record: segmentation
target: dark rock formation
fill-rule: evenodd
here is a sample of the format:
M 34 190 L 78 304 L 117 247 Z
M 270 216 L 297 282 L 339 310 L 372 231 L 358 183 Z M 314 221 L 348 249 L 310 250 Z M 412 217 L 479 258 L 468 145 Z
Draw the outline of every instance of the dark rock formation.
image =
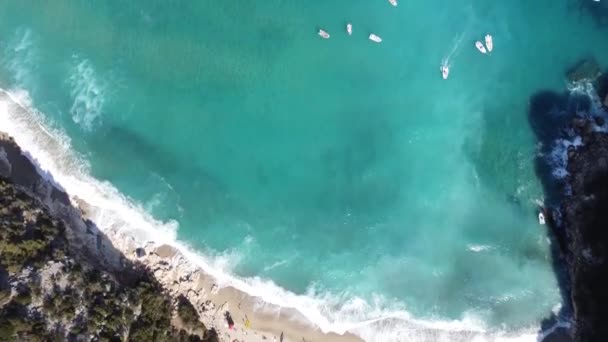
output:
M 568 160 L 568 170 L 570 174 L 568 181 L 572 194 L 564 200 L 561 207 L 563 224 L 567 231 L 569 256 L 568 265 L 571 284 L 571 298 L 575 324 L 574 335 L 576 341 L 608 341 L 608 280 L 608 134 L 600 132 L 591 132 L 584 135 L 585 144 Z
M 530 123 L 540 144 L 536 168 L 545 190 L 546 203 L 549 207 L 548 227 L 552 241 L 554 267 L 562 293 L 564 308 L 558 316 L 547 320 L 546 328 L 550 329 L 557 322 L 573 321 L 572 329 L 550 334 L 546 340 L 567 338 L 570 334 L 574 340 L 582 342 L 608 341 L 608 260 L 608 133 L 602 132 L 606 124 L 606 113 L 596 110 L 592 103 L 602 102 L 608 93 L 608 75 L 599 75 L 599 68 L 594 60 L 588 59 L 576 65 L 565 75 L 573 82 L 590 82 L 598 98 L 589 98 L 586 94 L 570 93 L 539 92 L 532 97 L 529 115 Z M 556 148 L 562 148 L 567 157 L 565 166 L 555 156 Z M 567 175 L 563 178 L 555 176 L 555 168 L 566 166 Z
M 600 68 L 593 58 L 582 61 L 566 72 L 566 78 L 584 87 L 585 92 L 557 93 L 550 91 L 540 91 L 531 98 L 529 113 L 530 125 L 539 141 L 536 165 L 537 174 L 543 184 L 548 215 L 547 221 L 555 272 L 559 283 L 564 304 L 560 313 L 543 322 L 545 341 L 573 339 L 578 342 L 608 341 L 608 269 L 608 135 L 606 131 L 606 113 L 596 105 L 601 104 L 608 95 L 608 73 L 600 74 Z M 565 329 L 570 321 L 571 329 Z M 561 154 L 565 154 L 565 164 Z

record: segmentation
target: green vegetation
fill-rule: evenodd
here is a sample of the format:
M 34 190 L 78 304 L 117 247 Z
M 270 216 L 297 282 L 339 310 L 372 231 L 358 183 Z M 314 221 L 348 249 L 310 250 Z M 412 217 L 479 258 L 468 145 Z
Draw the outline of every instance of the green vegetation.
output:
M 39 267 L 52 251 L 52 245 L 64 230 L 63 224 L 54 220 L 48 215 L 36 215 L 38 203 L 3 180 L 0 184 L 0 228 L 0 256 L 1 254 L 0 264 L 6 268 L 10 274 L 18 272 L 23 268 L 30 265 Z
M 192 304 L 182 297 L 178 299 L 177 313 L 189 329 L 199 330 L 201 336 L 182 330 L 178 331 L 171 323 L 173 312 L 172 299 L 146 269 L 138 265 L 128 265 L 117 275 L 99 268 L 97 262 L 72 251 L 65 235 L 65 227 L 62 222 L 53 218 L 39 203 L 5 180 L 0 179 L 0 281 L 6 277 L 9 281 L 0 283 L 0 341 L 60 341 L 73 339 L 90 340 L 90 336 L 95 336 L 94 340 L 107 341 L 218 341 L 215 332 L 206 330 Z M 43 276 L 44 270 L 58 263 L 61 267 Z
M 177 311 L 178 315 L 186 325 L 193 327 L 205 327 L 199 320 L 200 318 L 198 313 L 192 304 L 183 296 L 179 296 L 177 299 Z

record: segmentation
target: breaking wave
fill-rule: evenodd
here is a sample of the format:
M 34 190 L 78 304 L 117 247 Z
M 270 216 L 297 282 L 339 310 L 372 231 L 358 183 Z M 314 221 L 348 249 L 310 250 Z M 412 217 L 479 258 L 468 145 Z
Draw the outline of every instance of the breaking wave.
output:
M 370 301 L 351 296 L 347 293 L 338 294 L 322 292 L 310 287 L 305 295 L 297 295 L 278 286 L 271 281 L 257 277 L 243 278 L 233 275 L 225 266 L 225 259 L 239 257 L 232 254 L 215 256 L 202 255 L 177 239 L 178 222 L 174 221 L 162 222 L 157 220 L 146 211 L 144 206 L 120 193 L 112 184 L 90 177 L 89 166 L 85 159 L 71 149 L 70 139 L 60 130 L 52 127 L 44 121 L 44 115 L 36 111 L 25 91 L 0 91 L 0 128 L 7 133 L 31 156 L 41 169 L 47 172 L 73 197 L 79 198 L 97 208 L 92 219 L 102 231 L 118 230 L 129 235 L 142 244 L 147 241 L 161 241 L 176 248 L 194 264 L 216 278 L 219 286 L 232 286 L 280 308 L 294 308 L 311 323 L 325 332 L 343 333 L 349 331 L 358 335 L 367 341 L 395 342 L 400 341 L 537 341 L 538 326 L 531 326 L 524 331 L 513 332 L 489 331 L 473 312 L 464 315 L 463 319 L 451 321 L 415 319 L 406 309 L 402 303 L 391 302 L 381 296 L 376 296 Z M 79 62 L 80 68 L 85 70 L 84 74 L 90 73 L 86 62 Z M 471 246 L 471 251 L 482 251 L 484 246 Z

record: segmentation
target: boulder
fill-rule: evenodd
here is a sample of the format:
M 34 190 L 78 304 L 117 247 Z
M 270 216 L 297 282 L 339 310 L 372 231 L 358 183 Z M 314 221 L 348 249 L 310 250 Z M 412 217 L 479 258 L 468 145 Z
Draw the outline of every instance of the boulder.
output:
M 605 123 L 605 119 L 603 117 L 599 116 L 595 116 L 594 118 L 596 125 L 601 126 L 603 126 Z M 607 99 L 608 101 L 608 96 Z
M 570 82 L 591 81 L 595 81 L 601 74 L 601 70 L 599 65 L 594 58 L 589 58 L 581 61 L 567 71 L 566 76 Z
M 12 167 L 10 162 L 7 157 L 7 154 L 4 148 L 0 147 L 0 176 L 5 178 L 9 178 L 11 174 L 12 170 Z
M 586 124 L 586 120 L 582 118 L 578 117 L 576 117 L 572 119 L 572 126 L 576 129 L 574 130 L 579 130 L 584 128 Z
M 154 250 L 154 253 L 160 257 L 161 258 L 165 259 L 170 258 L 176 255 L 177 254 L 177 250 L 173 247 L 168 245 L 161 245 Z
M 576 152 L 574 146 L 570 145 L 567 150 L 567 155 L 569 160 L 573 159 L 576 154 Z
M 144 248 L 143 248 L 140 247 L 135 249 L 135 253 L 138 258 L 142 258 L 141 257 L 145 256 L 146 252 Z
M 595 128 L 592 122 L 590 121 L 586 121 L 583 131 L 584 134 L 587 135 L 591 134 L 594 130 Z

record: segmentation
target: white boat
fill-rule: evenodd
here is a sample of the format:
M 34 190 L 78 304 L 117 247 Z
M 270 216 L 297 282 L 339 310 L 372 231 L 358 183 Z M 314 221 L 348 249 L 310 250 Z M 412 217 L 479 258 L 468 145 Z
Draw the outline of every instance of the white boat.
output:
M 331 38 L 330 37 L 329 33 L 325 31 L 321 29 L 320 28 L 318 33 L 319 35 L 320 36 L 325 39 Z
M 475 45 L 476 47 L 481 53 L 486 54 L 487 52 L 487 51 L 482 42 L 478 41 L 476 41 Z
M 449 74 L 449 66 L 445 65 L 442 65 L 440 68 L 442 75 L 442 76 L 444 80 L 448 78 Z
M 389 0 L 389 3 L 394 6 L 396 7 L 398 5 L 397 0 Z
M 540 224 L 542 225 L 546 225 L 544 224 L 546 223 L 544 214 L 541 211 L 538 215 L 538 219 Z
M 485 37 L 485 41 L 487 50 L 488 52 L 492 52 L 493 48 L 493 39 L 491 35 L 487 34 Z
M 382 41 L 382 39 L 378 36 L 372 33 L 372 34 L 369 35 L 369 39 L 377 43 L 383 42 Z
M 348 35 L 352 35 L 352 24 L 350 23 L 348 23 L 346 27 Z

